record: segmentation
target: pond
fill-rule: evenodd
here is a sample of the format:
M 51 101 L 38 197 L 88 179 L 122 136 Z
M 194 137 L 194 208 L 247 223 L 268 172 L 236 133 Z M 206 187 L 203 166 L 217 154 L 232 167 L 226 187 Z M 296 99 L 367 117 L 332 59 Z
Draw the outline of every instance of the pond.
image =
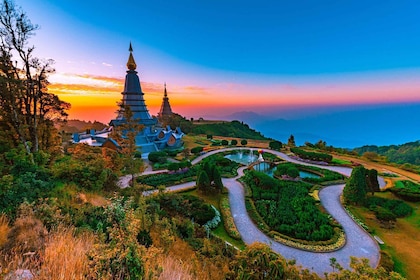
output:
M 299 174 L 300 178 L 320 178 L 321 176 L 317 174 L 311 172 L 299 170 Z
M 235 154 L 229 154 L 224 157 L 227 158 L 231 160 L 239 163 L 245 165 L 249 165 L 249 164 L 254 162 L 257 160 L 257 156 L 253 154 L 252 150 L 246 151 L 242 151 L 242 150 Z
M 269 164 L 265 163 L 260 163 L 254 166 L 254 170 L 258 171 L 263 172 L 271 177 L 273 177 L 274 172 L 276 169 L 276 167 L 272 168 L 271 168 Z M 308 178 L 320 178 L 321 176 L 317 174 L 307 171 L 299 170 L 299 176 L 301 179 Z

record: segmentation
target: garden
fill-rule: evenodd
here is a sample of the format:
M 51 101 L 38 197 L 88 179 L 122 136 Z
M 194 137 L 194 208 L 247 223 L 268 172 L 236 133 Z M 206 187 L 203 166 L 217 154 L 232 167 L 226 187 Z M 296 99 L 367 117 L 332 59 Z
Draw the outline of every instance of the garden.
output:
M 285 181 L 272 178 L 266 174 L 254 171 L 248 171 L 243 178 L 243 181 L 250 190 L 248 193 L 257 213 L 262 219 L 264 224 L 268 226 L 264 231 L 275 231 L 288 237 L 299 240 L 313 242 L 313 245 L 322 245 L 333 239 L 337 239 L 340 227 L 326 214 L 322 211 L 315 201 L 309 194 L 309 190 L 313 185 L 300 181 Z M 249 213 L 254 220 L 260 218 L 251 213 Z M 255 224 L 262 224 L 257 222 Z

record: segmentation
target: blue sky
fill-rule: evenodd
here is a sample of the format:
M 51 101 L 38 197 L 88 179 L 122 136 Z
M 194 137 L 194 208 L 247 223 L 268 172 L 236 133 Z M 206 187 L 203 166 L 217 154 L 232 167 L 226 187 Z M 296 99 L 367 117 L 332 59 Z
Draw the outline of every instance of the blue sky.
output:
M 205 109 L 209 115 L 245 110 L 264 111 L 301 105 L 308 106 L 413 102 L 420 102 L 420 23 L 419 19 L 420 1 L 214 1 L 89 1 L 17 0 L 16 4 L 20 5 L 34 23 L 38 23 L 41 27 L 33 41 L 40 57 L 51 57 L 56 60 L 57 77 L 53 81 L 65 83 L 71 75 L 124 78 L 129 42 L 133 43 L 135 57 L 142 82 L 147 83 L 150 95 L 146 97 L 151 108 L 157 108 L 160 102 L 163 83 L 167 82 L 169 95 L 174 108 L 188 116 L 197 116 Z M 201 103 L 208 105 L 194 112 L 191 107 Z M 118 90 L 113 98 L 121 98 Z M 69 99 L 76 98 L 68 94 Z

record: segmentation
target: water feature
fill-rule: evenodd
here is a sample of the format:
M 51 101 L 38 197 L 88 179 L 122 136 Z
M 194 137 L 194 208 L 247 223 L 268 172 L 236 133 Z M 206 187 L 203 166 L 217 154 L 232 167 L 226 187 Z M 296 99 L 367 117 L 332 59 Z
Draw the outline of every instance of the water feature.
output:
M 320 175 L 310 172 L 306 171 L 299 170 L 299 177 L 303 179 L 304 178 L 320 178 Z
M 246 156 L 242 149 L 238 153 L 230 154 L 226 155 L 225 158 L 227 158 L 231 160 L 239 163 L 245 165 L 249 165 L 249 164 L 254 162 L 257 160 L 257 156 L 253 154 L 252 150 L 249 151 L 251 152 L 247 155 Z

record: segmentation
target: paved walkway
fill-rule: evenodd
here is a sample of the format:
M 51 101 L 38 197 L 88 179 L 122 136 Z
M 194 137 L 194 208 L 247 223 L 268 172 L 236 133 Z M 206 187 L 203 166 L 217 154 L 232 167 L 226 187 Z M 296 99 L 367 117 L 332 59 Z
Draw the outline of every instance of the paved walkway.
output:
M 236 180 L 243 176 L 243 172 L 246 167 L 240 167 L 236 178 L 223 178 L 223 184 L 229 189 L 229 198 L 231 210 L 234 221 L 243 240 L 247 244 L 251 244 L 255 242 L 259 242 L 267 244 L 276 252 L 280 254 L 287 259 L 294 259 L 298 265 L 311 270 L 321 276 L 326 272 L 331 272 L 330 258 L 334 258 L 345 268 L 349 268 L 350 260 L 350 256 L 354 256 L 360 258 L 369 258 L 371 266 L 376 267 L 379 262 L 379 247 L 374 239 L 351 219 L 342 207 L 339 198 L 345 185 L 335 185 L 327 187 L 320 191 L 319 196 L 322 204 L 329 213 L 342 225 L 346 235 L 347 241 L 344 247 L 334 252 L 324 253 L 318 253 L 310 252 L 290 247 L 274 241 L 258 229 L 248 215 L 245 206 L 244 187 Z M 306 165 L 315 166 L 338 172 L 347 176 L 351 174 L 351 168 L 334 166 L 322 166 L 310 164 L 293 159 L 283 153 L 272 150 L 268 151 L 288 161 Z M 242 149 L 238 148 L 228 148 L 209 152 L 193 160 L 192 163 L 196 164 L 206 157 L 219 152 L 232 150 Z M 196 182 L 191 182 L 166 188 L 169 190 L 178 190 L 193 187 Z M 386 186 L 384 180 L 380 177 L 380 187 Z M 246 150 L 250 150 L 250 148 L 242 148 Z

